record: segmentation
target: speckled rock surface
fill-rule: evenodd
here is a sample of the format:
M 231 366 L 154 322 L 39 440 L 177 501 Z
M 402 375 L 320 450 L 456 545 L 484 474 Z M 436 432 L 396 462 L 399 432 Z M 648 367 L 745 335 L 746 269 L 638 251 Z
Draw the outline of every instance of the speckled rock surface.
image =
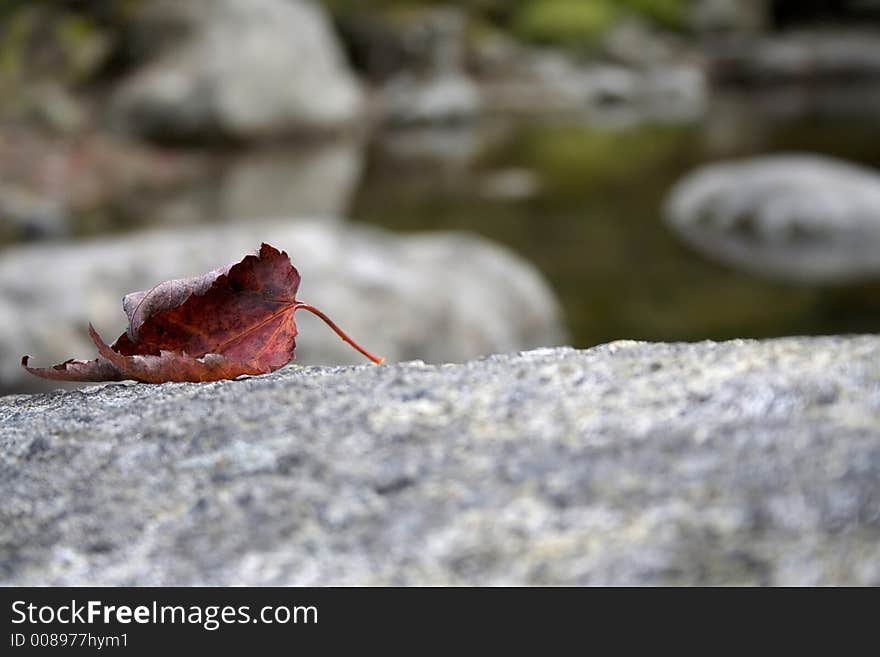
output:
M 683 344 L 614 343 L 585 351 L 547 349 L 441 367 L 412 363 L 381 367 L 287 368 L 263 377 L 210 384 L 108 385 L 79 391 L 0 397 L 0 584 L 319 584 L 880 584 L 880 336 L 863 336 Z

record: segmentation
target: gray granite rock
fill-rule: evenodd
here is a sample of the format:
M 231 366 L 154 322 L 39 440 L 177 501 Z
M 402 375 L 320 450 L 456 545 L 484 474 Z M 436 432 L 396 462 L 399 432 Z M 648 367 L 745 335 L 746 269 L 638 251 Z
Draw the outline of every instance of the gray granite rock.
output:
M 564 343 L 561 312 L 552 291 L 534 266 L 501 247 L 472 235 L 453 233 L 429 233 L 407 237 L 331 219 L 246 221 L 187 228 L 161 229 L 70 244 L 41 244 L 6 249 L 0 256 L 0 394 L 58 386 L 31 376 L 19 367 L 20 356 L 29 352 L 40 365 L 54 364 L 72 357 L 94 357 L 95 348 L 88 338 L 87 325 L 91 321 L 107 340 L 115 339 L 127 326 L 120 299 L 128 292 L 147 289 L 164 280 L 201 274 L 241 259 L 264 241 L 287 251 L 303 277 L 299 297 L 321 308 L 362 345 L 392 361 L 420 358 L 429 362 L 466 360 L 485 354 Z M 364 359 L 315 318 L 300 312 L 297 361 L 304 364 L 359 364 Z
M 268 376 L 209 384 L 107 385 L 81 391 L 0 398 L 0 584 L 248 584 L 880 584 L 880 336 L 862 336 L 682 344 L 613 343 L 586 351 L 546 349 L 449 366 L 410 364 L 345 368 L 286 368 Z
M 689 6 L 689 23 L 694 30 L 700 33 L 712 36 L 723 34 L 753 34 L 761 32 L 767 28 L 772 15 L 770 0 L 692 0 Z
M 807 154 L 784 154 L 707 165 L 686 176 L 670 193 L 666 213 L 667 222 L 676 233 L 694 247 L 715 259 L 753 273 L 798 282 L 831 284 L 880 277 L 880 174 L 870 169 L 832 158 Z
M 714 74 L 723 79 L 752 83 L 778 84 L 784 82 L 836 80 L 876 80 L 880 73 L 880 34 L 874 29 L 848 29 L 823 28 L 819 29 L 795 31 L 769 35 L 754 39 L 737 40 L 711 49 Z
M 428 11 L 405 30 L 403 36 L 407 42 L 420 45 L 423 57 L 416 59 L 417 65 L 395 75 L 383 87 L 381 95 L 384 115 L 392 122 L 407 124 L 446 122 L 474 118 L 484 109 L 480 89 L 465 69 L 465 47 L 467 27 L 466 17 L 460 9 L 448 7 Z
M 68 232 L 69 218 L 62 204 L 53 199 L 45 198 L 17 185 L 0 184 L 0 241 L 10 239 L 26 240 L 36 238 L 56 237 L 65 236 Z
M 706 74 L 699 63 L 674 59 L 651 66 L 636 67 L 610 63 L 582 63 L 565 53 L 550 49 L 530 51 L 521 57 L 508 75 L 482 84 L 487 107 L 506 112 L 534 112 L 536 107 L 544 111 L 572 111 L 585 112 L 592 122 L 605 125 L 626 125 L 647 122 L 670 122 L 691 121 L 701 117 L 707 109 L 708 91 Z
M 454 71 L 440 73 L 421 78 L 405 73 L 395 77 L 383 88 L 384 113 L 389 121 L 402 124 L 408 124 L 453 122 L 473 118 L 480 113 L 482 103 L 479 89 L 475 83 L 466 76 Z
M 152 56 L 119 87 L 111 104 L 111 119 L 118 125 L 139 134 L 162 139 L 208 140 L 220 138 L 248 139 L 292 131 L 336 130 L 353 122 L 364 109 L 361 90 L 348 66 L 324 8 L 309 0 L 194 0 L 184 3 L 154 0 L 142 17 L 143 41 L 157 41 Z

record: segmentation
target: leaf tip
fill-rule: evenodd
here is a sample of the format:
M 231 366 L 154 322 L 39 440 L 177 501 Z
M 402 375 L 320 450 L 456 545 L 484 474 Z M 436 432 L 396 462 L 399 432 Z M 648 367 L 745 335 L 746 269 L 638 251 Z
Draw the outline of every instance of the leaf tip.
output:
M 103 340 L 98 333 L 90 321 L 88 325 L 89 334 L 94 344 L 100 349 L 104 344 Z

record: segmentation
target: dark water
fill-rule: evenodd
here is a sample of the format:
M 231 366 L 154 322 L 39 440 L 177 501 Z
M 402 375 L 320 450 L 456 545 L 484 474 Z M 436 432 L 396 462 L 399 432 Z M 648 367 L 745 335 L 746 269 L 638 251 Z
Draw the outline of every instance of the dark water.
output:
M 233 220 L 248 215 L 347 214 L 353 221 L 378 225 L 397 231 L 461 230 L 474 232 L 511 249 L 540 269 L 561 301 L 574 345 L 587 346 L 616 339 L 687 340 L 880 331 L 880 280 L 831 287 L 771 281 L 712 261 L 687 247 L 663 224 L 663 202 L 674 182 L 703 163 L 756 154 L 793 151 L 823 153 L 880 168 L 880 114 L 858 101 L 792 108 L 790 93 L 773 100 L 740 97 L 716 102 L 706 120 L 693 124 L 596 125 L 579 116 L 487 120 L 471 125 L 380 132 L 371 139 L 364 154 L 349 146 L 312 151 L 292 145 L 243 153 L 187 152 L 182 157 L 209 161 L 208 174 L 186 179 L 169 191 L 121 195 L 78 215 L 71 239 L 161 224 L 170 229 L 182 223 Z M 347 190 L 328 205 L 320 191 L 335 186 Z
M 662 205 L 670 187 L 686 173 L 706 162 L 761 153 L 801 151 L 823 153 L 880 167 L 880 125 L 869 116 L 758 118 L 738 108 L 725 117 L 697 125 L 674 126 L 596 127 L 574 117 L 527 121 L 505 126 L 483 126 L 487 137 L 474 139 L 469 130 L 430 133 L 428 140 L 454 152 L 442 158 L 432 154 L 419 131 L 378 140 L 371 149 L 368 168 L 351 212 L 355 219 L 402 231 L 461 229 L 472 231 L 505 245 L 535 264 L 545 275 L 563 303 L 574 344 L 583 347 L 615 339 L 686 340 L 880 331 L 880 281 L 827 287 L 770 281 L 712 262 L 681 243 L 662 223 Z M 504 178 L 520 181 L 520 189 L 502 195 Z M 463 144 L 460 154 L 448 145 L 458 138 Z

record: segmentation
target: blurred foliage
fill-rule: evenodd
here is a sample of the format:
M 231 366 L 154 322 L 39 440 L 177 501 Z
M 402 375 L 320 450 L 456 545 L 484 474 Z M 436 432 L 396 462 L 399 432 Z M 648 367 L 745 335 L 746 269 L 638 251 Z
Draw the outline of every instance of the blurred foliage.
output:
M 626 180 L 638 180 L 641 176 L 658 168 L 681 148 L 683 129 L 679 127 L 649 125 L 627 130 L 606 130 L 562 122 L 541 125 L 520 131 L 506 145 L 503 151 L 491 154 L 492 158 L 539 173 L 548 186 L 546 191 L 560 199 L 582 198 L 585 192 Z
M 52 2 L 47 0 L 27 2 L 10 0 L 0 4 L 0 92 L 18 88 L 48 80 L 66 86 L 75 86 L 91 81 L 106 60 L 119 33 L 123 31 L 135 7 L 140 4 L 140 0 L 121 0 L 117 2 L 91 0 Z
M 322 0 L 337 17 L 345 17 L 354 13 L 374 15 L 378 12 L 388 17 L 435 7 L 453 5 L 466 11 L 478 22 L 485 21 L 510 32 L 522 39 L 533 42 L 579 48 L 592 46 L 619 21 L 628 16 L 638 16 L 665 28 L 680 30 L 686 25 L 686 11 L 689 0 L 464 0 L 453 3 L 441 0 Z
M 109 65 L 119 64 L 119 47 L 125 45 L 126 32 L 133 14 L 147 0 L 0 0 L 0 101 L 7 100 L 24 86 L 48 80 L 69 87 L 90 82 Z M 577 48 L 594 46 L 610 28 L 626 16 L 637 15 L 664 27 L 678 29 L 685 25 L 684 14 L 688 0 L 461 0 L 455 3 L 444 0 L 321 0 L 339 20 L 351 19 L 374 24 L 414 16 L 428 9 L 449 6 L 460 8 L 472 18 L 474 24 L 508 32 L 528 41 Z
M 602 37 L 619 19 L 619 8 L 616 3 L 599 0 L 588 2 L 580 0 L 531 0 L 518 12 L 514 25 L 514 32 L 523 39 L 528 41 L 576 47 L 597 44 Z
M 678 30 L 682 29 L 686 26 L 689 0 L 624 0 L 623 4 L 632 10 L 639 13 L 665 27 Z
M 528 41 L 575 47 L 593 46 L 616 24 L 627 17 L 640 17 L 667 29 L 682 30 L 685 26 L 688 0 L 522 0 L 516 3 L 518 7 L 513 23 L 513 30 L 519 36 Z
M 17 82 L 28 75 L 31 79 L 49 77 L 63 82 L 78 83 L 92 73 L 104 50 L 103 41 L 93 24 L 83 16 L 65 12 L 55 13 L 51 10 L 37 5 L 30 5 L 9 16 L 2 29 L 2 39 L 0 43 L 0 72 L 4 79 Z
M 120 0 L 116 2 L 102 2 L 98 0 L 5 0 L 0 0 L 0 118 L 31 118 L 53 127 L 68 128 L 78 122 L 76 115 L 81 113 L 70 96 L 99 79 L 119 44 L 123 42 L 126 29 L 136 8 L 143 4 L 143 0 Z

